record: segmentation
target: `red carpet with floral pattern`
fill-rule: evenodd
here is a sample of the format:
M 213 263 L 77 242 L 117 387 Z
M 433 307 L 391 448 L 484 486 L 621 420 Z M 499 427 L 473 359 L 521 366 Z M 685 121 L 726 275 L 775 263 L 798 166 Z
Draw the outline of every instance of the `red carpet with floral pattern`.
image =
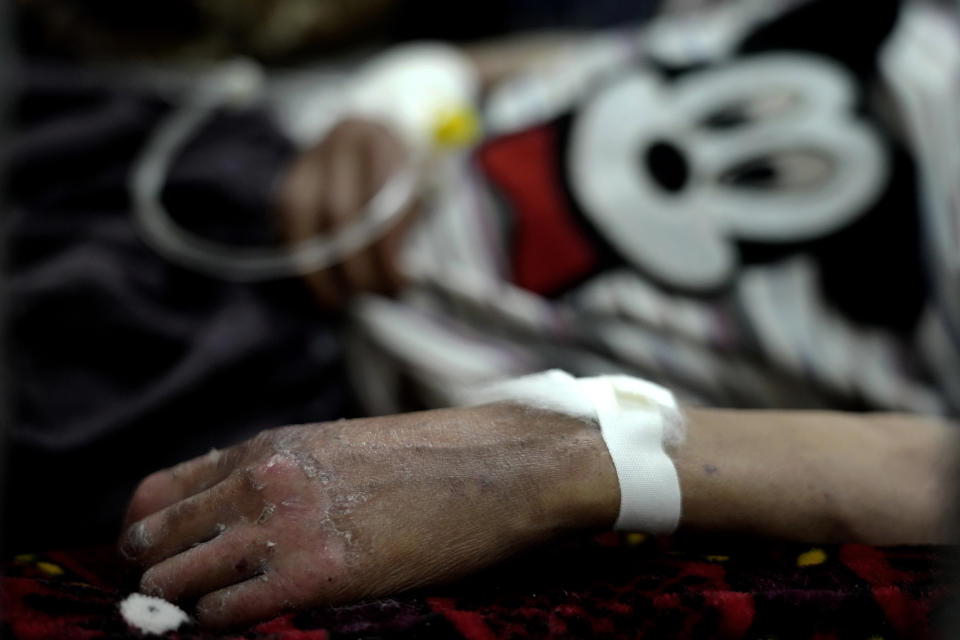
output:
M 935 637 L 935 623 L 951 598 L 947 571 L 952 550 L 926 547 L 875 548 L 861 545 L 817 546 L 750 541 L 690 541 L 650 540 L 638 535 L 611 534 L 565 543 L 525 556 L 461 583 L 343 607 L 324 607 L 279 617 L 225 637 L 289 640 L 352 638 L 529 638 L 638 637 L 876 639 Z M 129 578 L 110 548 L 21 554 L 7 560 L 2 581 L 2 628 L 5 638 L 141 638 L 120 616 L 117 605 L 128 593 Z M 178 638 L 218 638 L 191 624 L 169 635 Z

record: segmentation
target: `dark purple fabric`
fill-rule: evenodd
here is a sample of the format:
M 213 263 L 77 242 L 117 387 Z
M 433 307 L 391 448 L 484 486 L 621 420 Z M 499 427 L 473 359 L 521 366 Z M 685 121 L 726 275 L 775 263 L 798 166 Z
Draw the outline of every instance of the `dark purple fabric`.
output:
M 9 381 L 12 414 L 4 531 L 9 543 L 63 540 L 58 531 L 67 521 L 77 540 L 105 539 L 116 532 L 123 505 L 138 480 L 152 470 L 244 438 L 261 429 L 291 423 L 334 419 L 348 412 L 339 348 L 331 319 L 318 310 L 298 280 L 255 285 L 231 283 L 203 276 L 167 262 L 142 243 L 131 216 L 126 181 L 132 160 L 169 106 L 157 98 L 70 81 L 70 74 L 28 70 L 15 111 L 17 134 L 11 145 L 7 196 L 13 207 L 4 221 L 9 259 L 6 303 Z M 270 240 L 275 235 L 267 216 L 277 179 L 293 150 L 259 112 L 222 113 L 199 133 L 173 165 L 163 197 L 180 222 L 209 237 L 245 243 Z

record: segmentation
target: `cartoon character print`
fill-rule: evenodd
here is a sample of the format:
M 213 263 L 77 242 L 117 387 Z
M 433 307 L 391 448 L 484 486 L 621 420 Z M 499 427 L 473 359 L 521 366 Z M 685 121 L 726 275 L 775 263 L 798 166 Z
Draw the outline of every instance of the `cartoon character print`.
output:
M 767 243 L 798 242 L 820 237 L 842 227 L 863 213 L 878 196 L 889 172 L 885 150 L 873 129 L 851 113 L 856 94 L 852 82 L 831 62 L 796 54 L 768 54 L 686 75 L 671 85 L 642 70 L 630 73 L 587 102 L 573 120 L 566 150 L 567 178 L 577 204 L 622 258 L 661 283 L 684 290 L 711 290 L 728 283 L 738 264 L 735 239 Z
M 864 72 L 822 52 L 793 49 L 750 52 L 698 68 L 667 74 L 649 66 L 632 68 L 608 80 L 564 118 L 487 143 L 477 152 L 477 163 L 510 212 L 512 276 L 516 285 L 546 296 L 558 296 L 610 268 L 628 266 L 661 288 L 695 297 L 729 291 L 742 265 L 767 263 L 804 253 L 817 263 L 824 295 L 853 320 L 903 329 L 913 326 L 923 305 L 924 287 L 916 246 L 915 190 L 910 160 L 896 148 L 866 105 Z

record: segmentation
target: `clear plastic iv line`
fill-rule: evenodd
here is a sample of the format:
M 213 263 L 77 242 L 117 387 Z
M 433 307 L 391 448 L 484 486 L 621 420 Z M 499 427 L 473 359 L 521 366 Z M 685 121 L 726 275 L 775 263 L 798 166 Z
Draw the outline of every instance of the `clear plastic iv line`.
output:
M 172 160 L 210 116 L 221 106 L 252 101 L 261 94 L 263 81 L 260 69 L 249 62 L 232 62 L 202 88 L 183 106 L 175 110 L 161 122 L 134 163 L 129 182 L 134 214 L 144 241 L 166 258 L 187 268 L 224 279 L 242 281 L 263 281 L 306 274 L 332 266 L 374 242 L 384 234 L 414 199 L 418 190 L 420 172 L 414 164 L 393 175 L 368 202 L 357 221 L 328 235 L 319 236 L 287 248 L 261 248 L 235 247 L 206 239 L 183 228 L 172 219 L 162 202 L 162 193 Z

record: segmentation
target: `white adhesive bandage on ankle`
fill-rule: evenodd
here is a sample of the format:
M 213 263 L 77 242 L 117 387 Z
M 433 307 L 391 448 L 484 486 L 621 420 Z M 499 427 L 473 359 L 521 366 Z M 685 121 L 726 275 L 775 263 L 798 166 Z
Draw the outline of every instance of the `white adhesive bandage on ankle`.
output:
M 596 419 L 616 469 L 621 493 L 620 512 L 613 528 L 620 530 L 642 531 L 654 534 L 666 534 L 675 530 L 679 521 L 681 504 L 679 481 L 674 465 L 664 449 L 665 444 L 679 443 L 683 436 L 683 421 L 675 399 L 667 389 L 643 380 L 621 375 L 603 376 L 577 379 L 559 370 L 553 370 L 498 383 L 469 394 L 469 404 L 502 401 L 512 401 L 573 416 Z

